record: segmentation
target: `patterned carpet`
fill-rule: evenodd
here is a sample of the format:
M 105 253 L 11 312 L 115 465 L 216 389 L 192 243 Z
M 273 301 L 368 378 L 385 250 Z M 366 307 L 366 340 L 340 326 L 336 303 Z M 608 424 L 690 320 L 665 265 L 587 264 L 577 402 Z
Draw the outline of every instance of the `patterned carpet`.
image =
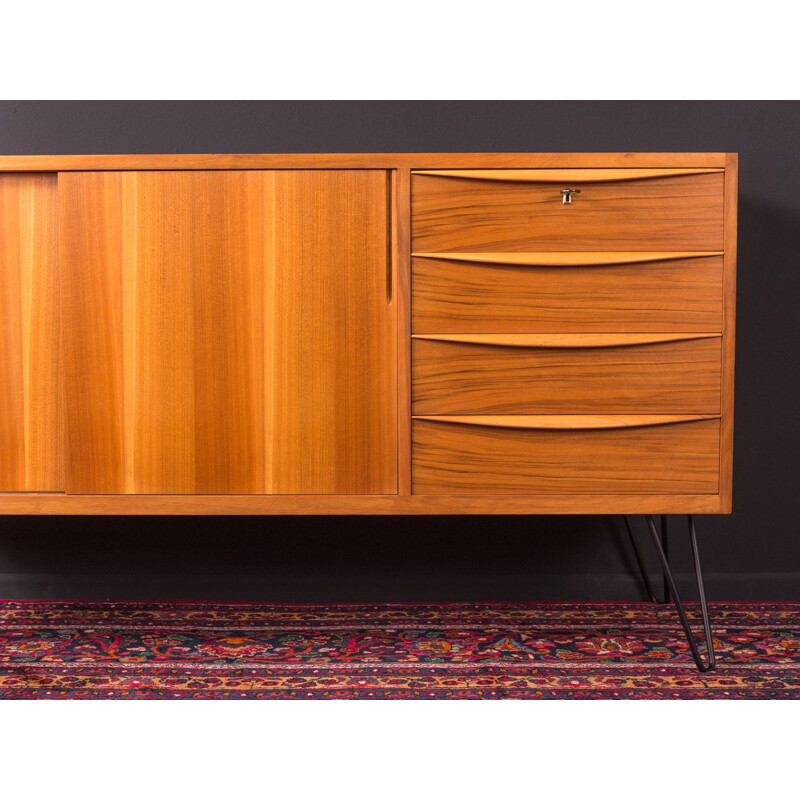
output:
M 529 604 L 473 603 L 371 605 L 27 602 L 1 601 L 0 606 L 0 698 L 253 699 L 414 699 L 703 698 L 800 699 L 800 603 L 717 603 L 710 606 L 719 666 L 716 672 L 700 675 L 695 669 L 674 608 L 642 603 Z

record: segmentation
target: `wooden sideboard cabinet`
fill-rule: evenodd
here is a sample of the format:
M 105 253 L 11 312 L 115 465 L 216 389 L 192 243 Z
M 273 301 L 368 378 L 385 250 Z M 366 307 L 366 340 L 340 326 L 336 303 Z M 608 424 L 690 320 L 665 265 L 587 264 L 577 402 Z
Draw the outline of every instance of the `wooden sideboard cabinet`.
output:
M 692 514 L 731 511 L 737 186 L 737 155 L 708 153 L 163 155 L 0 157 L 0 514 L 493 514 L 560 513 L 644 514 L 700 669 L 713 668 L 713 647 L 703 666 L 676 591 L 652 515 L 687 514 L 707 637 L 710 641 Z
M 0 157 L 0 512 L 15 514 L 237 514 L 725 513 L 731 509 L 737 156 L 730 154 L 583 154 L 175 155 Z

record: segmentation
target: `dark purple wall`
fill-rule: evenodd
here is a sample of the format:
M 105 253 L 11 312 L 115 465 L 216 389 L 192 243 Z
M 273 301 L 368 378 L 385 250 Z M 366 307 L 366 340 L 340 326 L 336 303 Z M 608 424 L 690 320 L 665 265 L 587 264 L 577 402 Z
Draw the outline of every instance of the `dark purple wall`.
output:
M 732 151 L 740 153 L 739 255 L 734 510 L 731 516 L 698 518 L 700 541 L 711 599 L 800 599 L 800 528 L 796 503 L 800 488 L 800 370 L 797 325 L 800 279 L 800 102 L 382 102 L 0 102 L 0 154 L 436 151 Z M 313 600 L 494 599 L 634 599 L 640 596 L 619 517 L 379 518 L 0 518 L 0 596 Z M 675 568 L 685 574 L 690 562 L 682 518 L 672 518 Z M 653 570 L 656 566 L 639 519 L 640 534 Z

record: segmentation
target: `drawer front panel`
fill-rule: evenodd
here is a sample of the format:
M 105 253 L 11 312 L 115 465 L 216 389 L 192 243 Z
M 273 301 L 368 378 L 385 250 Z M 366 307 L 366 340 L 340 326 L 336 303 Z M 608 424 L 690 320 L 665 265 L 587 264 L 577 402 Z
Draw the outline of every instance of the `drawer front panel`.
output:
M 563 181 L 551 175 L 551 180 L 491 180 L 418 174 L 412 176 L 412 251 L 418 253 L 487 251 L 568 250 L 723 250 L 723 172 L 629 180 L 575 181 L 575 171 L 565 171 Z M 580 189 L 569 205 L 562 202 L 562 188 Z
M 711 256 L 636 263 L 577 266 L 536 266 L 426 258 L 412 258 L 412 325 L 414 333 L 613 332 L 721 332 L 723 256 Z
M 720 409 L 721 340 L 718 336 L 646 343 L 659 336 L 603 335 L 544 336 L 526 335 L 465 336 L 472 341 L 447 341 L 417 338 L 413 342 L 413 414 L 550 414 L 635 413 L 718 414 Z
M 537 430 L 414 419 L 413 424 L 413 492 L 418 494 L 610 493 L 716 494 L 719 482 L 719 419 L 714 419 L 626 428 L 579 430 Z

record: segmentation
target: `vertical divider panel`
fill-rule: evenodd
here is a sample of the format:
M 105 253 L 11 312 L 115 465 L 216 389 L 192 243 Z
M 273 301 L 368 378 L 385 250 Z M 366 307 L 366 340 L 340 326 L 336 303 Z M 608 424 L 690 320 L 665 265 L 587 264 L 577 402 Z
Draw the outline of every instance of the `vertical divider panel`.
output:
M 405 167 L 394 170 L 393 223 L 395 234 L 395 244 L 394 249 L 395 267 L 394 271 L 396 286 L 394 297 L 397 310 L 398 341 L 398 491 L 400 495 L 411 495 L 411 256 L 411 171 Z

